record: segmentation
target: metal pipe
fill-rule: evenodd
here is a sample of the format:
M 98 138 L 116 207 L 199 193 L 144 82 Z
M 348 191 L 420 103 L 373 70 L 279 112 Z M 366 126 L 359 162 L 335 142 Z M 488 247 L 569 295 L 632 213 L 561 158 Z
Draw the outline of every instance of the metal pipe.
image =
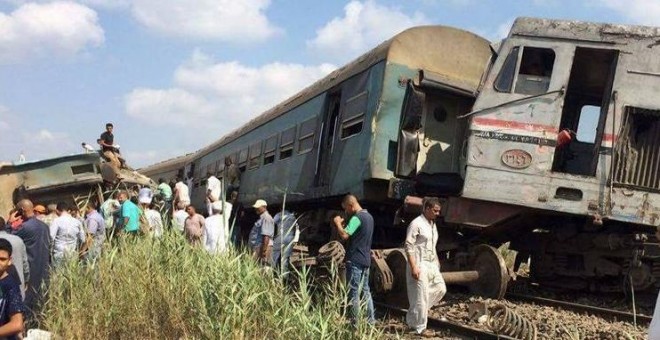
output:
M 479 271 L 458 271 L 456 272 L 446 272 L 442 273 L 443 278 L 446 284 L 469 284 L 478 281 L 480 277 Z

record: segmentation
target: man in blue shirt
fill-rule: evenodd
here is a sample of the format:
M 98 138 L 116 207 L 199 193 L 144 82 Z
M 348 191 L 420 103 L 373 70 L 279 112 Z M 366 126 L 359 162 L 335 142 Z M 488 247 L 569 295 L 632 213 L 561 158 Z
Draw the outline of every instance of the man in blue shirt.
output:
M 340 216 L 336 216 L 333 221 L 339 236 L 342 240 L 347 241 L 345 258 L 346 262 L 346 276 L 349 286 L 349 296 L 352 306 L 352 318 L 355 322 L 360 311 L 360 294 L 366 305 L 367 321 L 372 325 L 375 321 L 373 301 L 370 293 L 369 282 L 369 273 L 371 261 L 371 248 L 374 223 L 373 218 L 369 212 L 361 207 L 356 197 L 352 195 L 346 195 L 342 202 L 342 206 L 348 218 L 348 223 Z
M 138 206 L 128 199 L 128 193 L 125 191 L 121 191 L 118 196 L 118 199 L 121 205 L 120 220 L 123 231 L 129 234 L 137 235 L 139 230 L 139 216 L 140 212 Z

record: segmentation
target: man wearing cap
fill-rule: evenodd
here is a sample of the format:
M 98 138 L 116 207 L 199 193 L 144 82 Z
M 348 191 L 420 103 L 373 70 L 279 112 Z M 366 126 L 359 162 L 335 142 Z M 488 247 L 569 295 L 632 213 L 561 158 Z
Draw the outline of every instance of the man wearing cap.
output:
M 253 206 L 259 216 L 259 220 L 254 225 L 249 236 L 249 245 L 253 251 L 253 255 L 255 259 L 262 263 L 268 264 L 270 263 L 272 247 L 272 239 L 274 232 L 274 221 L 270 214 L 268 213 L 266 200 L 258 199 Z
M 46 216 L 46 208 L 42 205 L 38 204 L 40 205 L 36 205 L 34 208 L 35 217 L 41 221 L 45 223 Z
M 48 226 L 50 226 L 55 218 L 57 218 L 57 214 L 56 209 L 57 211 L 57 205 L 53 203 L 47 205 L 48 214 L 44 216 L 44 217 L 42 221 L 43 222 Z

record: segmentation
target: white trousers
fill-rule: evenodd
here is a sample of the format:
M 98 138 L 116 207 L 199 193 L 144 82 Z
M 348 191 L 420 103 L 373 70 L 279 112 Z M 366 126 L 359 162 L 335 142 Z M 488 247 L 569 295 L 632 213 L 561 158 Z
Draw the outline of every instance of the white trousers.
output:
M 406 274 L 407 284 L 407 292 L 409 303 L 409 308 L 406 317 L 406 324 L 420 334 L 427 326 L 428 311 L 440 301 L 446 292 L 446 287 L 445 282 L 440 272 L 440 268 L 437 262 L 422 261 L 417 263 L 420 269 L 420 279 L 416 280 L 411 276 L 410 266 L 407 266 Z
M 651 323 L 648 330 L 648 339 L 651 340 L 660 340 L 660 295 L 659 293 L 656 303 L 654 312 Z

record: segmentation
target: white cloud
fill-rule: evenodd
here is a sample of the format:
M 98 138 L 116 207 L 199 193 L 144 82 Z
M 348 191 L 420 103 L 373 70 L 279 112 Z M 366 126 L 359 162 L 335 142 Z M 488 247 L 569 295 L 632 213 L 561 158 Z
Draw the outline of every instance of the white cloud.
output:
M 185 0 L 133 0 L 131 11 L 136 20 L 147 28 L 166 35 L 199 39 L 213 39 L 236 42 L 253 41 L 263 40 L 272 36 L 281 30 L 274 26 L 265 15 L 265 11 L 270 4 L 270 0 L 199 0 L 195 1 Z
M 72 57 L 84 51 L 88 48 L 101 45 L 104 41 L 104 30 L 99 26 L 97 12 L 85 6 L 71 2 L 53 2 L 44 4 L 28 3 L 22 5 L 9 14 L 0 12 L 0 63 L 12 63 L 25 61 L 29 59 L 58 56 L 67 58 Z
M 635 21 L 640 24 L 649 25 L 660 25 L 660 1 L 656 0 L 591 0 L 597 5 L 607 7 L 614 10 Z
M 214 138 L 232 130 L 332 71 L 335 67 L 329 64 L 310 66 L 274 62 L 260 67 L 250 67 L 235 61 L 225 62 L 217 62 L 200 52 L 195 52 L 191 58 L 177 69 L 174 74 L 174 87 L 166 89 L 137 88 L 125 96 L 125 108 L 128 115 L 153 125 L 180 127 L 196 127 L 190 131 L 192 137 L 197 133 L 203 133 Z
M 342 62 L 355 57 L 405 29 L 414 26 L 428 23 L 428 19 L 421 13 L 417 12 L 411 16 L 394 7 L 381 6 L 372 0 L 352 1 L 344 7 L 344 16 L 334 18 L 324 26 L 317 30 L 315 38 L 307 42 L 308 47 L 315 52 Z

